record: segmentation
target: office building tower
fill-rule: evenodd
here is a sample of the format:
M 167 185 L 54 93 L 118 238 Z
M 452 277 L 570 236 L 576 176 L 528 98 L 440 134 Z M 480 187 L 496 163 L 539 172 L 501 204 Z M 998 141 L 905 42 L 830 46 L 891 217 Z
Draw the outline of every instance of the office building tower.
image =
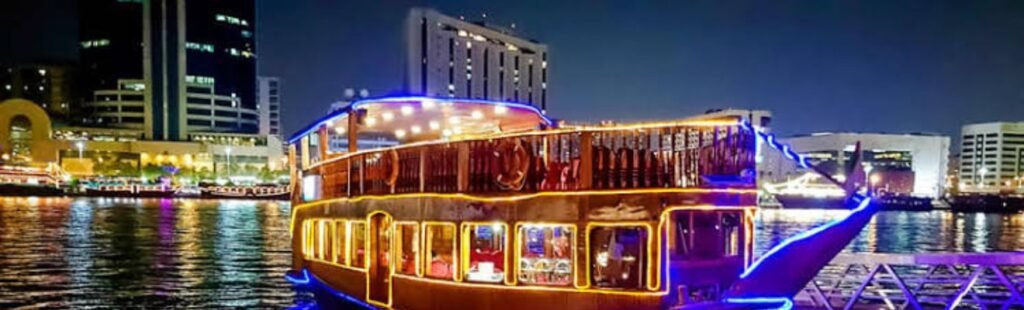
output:
M 234 133 L 255 134 L 259 132 L 259 113 L 255 97 L 255 9 L 253 0 L 190 1 L 182 0 L 96 0 L 82 2 L 80 6 L 81 61 L 83 65 L 84 116 L 81 121 L 88 125 L 143 129 L 147 138 L 161 140 L 188 140 L 191 133 Z
M 260 135 L 276 135 L 280 137 L 282 134 L 281 130 L 280 115 L 281 111 L 280 106 L 280 79 L 277 77 L 269 77 L 261 76 L 257 78 L 257 100 L 260 113 Z
M 543 110 L 547 109 L 548 87 L 548 53 L 546 45 L 517 36 L 508 29 L 480 22 L 469 22 L 459 18 L 449 17 L 431 9 L 415 8 L 410 11 L 406 22 L 407 62 L 406 79 L 407 89 L 411 94 L 439 97 L 451 97 L 496 100 L 526 103 L 539 107 Z
M 980 192 L 1019 191 L 1024 190 L 1024 122 L 992 122 L 988 123 L 969 124 L 962 127 L 959 185 L 961 192 Z

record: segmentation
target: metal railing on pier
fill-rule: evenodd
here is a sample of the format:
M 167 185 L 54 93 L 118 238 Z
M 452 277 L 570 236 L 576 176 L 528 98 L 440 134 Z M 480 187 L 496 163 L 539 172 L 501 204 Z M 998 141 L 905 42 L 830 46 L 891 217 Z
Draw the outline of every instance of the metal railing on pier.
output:
M 1024 309 L 1024 253 L 929 253 L 925 254 L 841 254 L 819 273 L 794 300 L 798 308 L 841 309 Z

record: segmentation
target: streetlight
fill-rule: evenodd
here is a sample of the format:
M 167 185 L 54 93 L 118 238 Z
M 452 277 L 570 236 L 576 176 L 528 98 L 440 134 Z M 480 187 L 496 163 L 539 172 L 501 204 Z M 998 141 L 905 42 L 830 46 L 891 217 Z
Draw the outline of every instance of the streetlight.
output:
M 75 143 L 75 145 L 78 151 L 78 155 L 80 161 L 83 157 L 84 143 L 85 142 L 79 141 Z

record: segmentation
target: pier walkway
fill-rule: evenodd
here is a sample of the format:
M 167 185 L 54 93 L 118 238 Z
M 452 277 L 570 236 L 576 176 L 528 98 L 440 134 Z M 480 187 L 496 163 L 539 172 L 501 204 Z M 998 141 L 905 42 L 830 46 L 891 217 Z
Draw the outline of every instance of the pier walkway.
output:
M 840 254 L 819 273 L 794 300 L 798 308 L 837 309 L 1024 309 L 1024 253 L 929 253 L 925 254 Z

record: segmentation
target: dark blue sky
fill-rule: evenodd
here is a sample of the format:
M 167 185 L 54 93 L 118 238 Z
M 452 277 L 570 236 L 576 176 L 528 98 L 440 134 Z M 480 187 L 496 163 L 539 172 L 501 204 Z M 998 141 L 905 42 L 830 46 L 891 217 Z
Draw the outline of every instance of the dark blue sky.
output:
M 294 131 L 324 113 L 329 103 L 341 96 L 344 87 L 368 88 L 376 95 L 400 90 L 404 77 L 402 30 L 405 14 L 410 6 L 429 6 L 449 14 L 475 18 L 486 12 L 491 23 L 516 23 L 520 33 L 550 45 L 550 115 L 571 120 L 633 120 L 677 118 L 718 107 L 762 108 L 775 112 L 775 129 L 784 134 L 820 131 L 936 132 L 956 136 L 962 123 L 1003 120 L 1024 120 L 1024 1 L 615 1 L 280 1 L 258 0 L 258 51 L 261 74 L 282 76 L 285 130 Z M 7 34 L 3 48 L 32 43 L 24 34 Z M 47 29 L 52 37 L 61 23 L 22 22 Z

